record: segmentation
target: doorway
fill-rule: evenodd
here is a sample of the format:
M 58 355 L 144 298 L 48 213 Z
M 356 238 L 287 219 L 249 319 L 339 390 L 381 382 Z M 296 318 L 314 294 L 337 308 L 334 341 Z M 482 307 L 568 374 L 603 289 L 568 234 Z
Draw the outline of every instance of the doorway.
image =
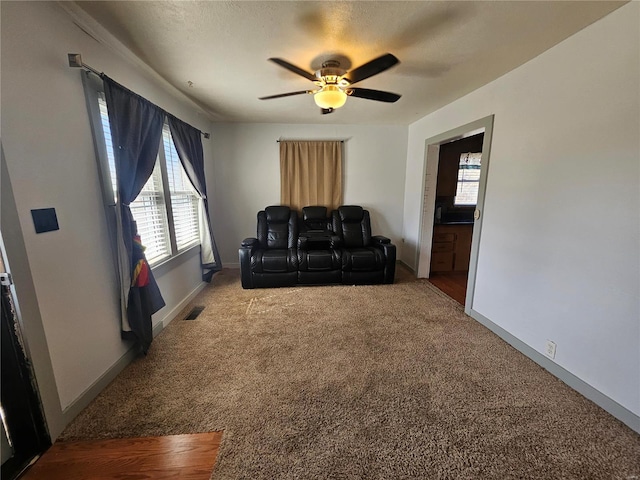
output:
M 465 300 L 471 249 L 472 234 L 474 225 L 474 212 L 476 208 L 482 156 L 483 132 L 475 134 L 440 145 L 436 186 L 435 216 L 434 220 L 429 278 L 430 282 L 455 300 L 464 305 Z
M 485 191 L 493 123 L 492 115 L 426 140 L 425 147 L 425 176 L 423 182 L 421 232 L 417 255 L 418 277 L 427 278 L 445 293 L 464 305 L 466 314 L 470 312 L 472 306 Z

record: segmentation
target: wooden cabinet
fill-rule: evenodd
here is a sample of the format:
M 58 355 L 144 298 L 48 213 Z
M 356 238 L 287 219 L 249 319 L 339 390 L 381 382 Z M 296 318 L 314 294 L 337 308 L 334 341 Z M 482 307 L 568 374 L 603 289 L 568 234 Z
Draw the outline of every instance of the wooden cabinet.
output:
M 467 225 L 435 225 L 433 237 L 431 261 L 431 272 L 468 271 L 470 258 L 473 224 Z
M 473 229 L 473 225 L 460 225 L 456 234 L 455 250 L 454 267 L 453 266 L 454 271 L 468 271 L 470 259 L 472 238 Z

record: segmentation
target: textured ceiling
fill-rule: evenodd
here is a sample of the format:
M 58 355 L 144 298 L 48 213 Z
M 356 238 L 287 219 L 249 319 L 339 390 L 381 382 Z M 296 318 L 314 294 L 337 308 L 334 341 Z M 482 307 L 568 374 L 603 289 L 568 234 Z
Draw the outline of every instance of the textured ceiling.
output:
M 408 124 L 495 79 L 531 59 L 625 3 L 601 1 L 503 1 L 473 2 L 421 1 L 356 1 L 352 2 L 284 1 L 169 1 L 85 1 L 76 3 L 156 72 L 203 107 L 216 122 L 328 123 L 347 124 Z M 268 61 L 268 57 L 279 57 L 312 72 L 325 60 L 338 56 L 346 68 L 354 68 L 388 51 L 402 62 L 393 68 L 361 82 L 357 87 L 391 91 L 403 95 L 398 102 L 391 104 L 350 97 L 345 106 L 329 115 L 321 115 L 310 94 L 263 101 L 257 97 L 312 88 L 311 82 Z

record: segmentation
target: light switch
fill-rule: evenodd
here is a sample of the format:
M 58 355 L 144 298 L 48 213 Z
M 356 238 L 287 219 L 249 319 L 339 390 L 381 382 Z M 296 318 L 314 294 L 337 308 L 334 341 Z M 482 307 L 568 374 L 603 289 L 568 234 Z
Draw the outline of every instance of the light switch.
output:
M 36 233 L 43 233 L 45 232 L 59 230 L 59 227 L 56 213 L 55 208 L 46 208 L 44 209 L 32 209 L 31 212 L 33 220 Z

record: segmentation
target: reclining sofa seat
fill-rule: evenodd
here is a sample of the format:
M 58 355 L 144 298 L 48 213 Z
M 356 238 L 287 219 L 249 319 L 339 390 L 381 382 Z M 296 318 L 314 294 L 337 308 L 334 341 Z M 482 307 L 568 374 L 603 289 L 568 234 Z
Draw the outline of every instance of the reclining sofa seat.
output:
M 330 229 L 331 222 L 327 214 L 327 208 L 323 206 L 308 206 L 302 208 L 302 216 L 300 220 L 298 246 L 298 283 L 308 285 L 342 283 L 340 239 Z
M 298 270 L 297 245 L 298 233 L 297 214 L 287 206 L 271 206 L 257 213 L 257 238 L 247 238 L 242 242 L 240 250 L 241 281 L 243 288 L 251 288 L 293 286 L 297 284 Z
M 326 207 L 303 207 L 300 220 L 288 206 L 270 206 L 257 214 L 257 238 L 247 238 L 243 240 L 239 252 L 242 287 L 246 289 L 291 286 L 302 284 L 361 284 L 394 283 L 396 248 L 386 236 L 371 236 L 369 212 L 358 206 L 341 206 L 328 217 Z
M 395 274 L 396 250 L 395 245 L 391 244 L 389 239 L 383 236 L 372 236 L 369 212 L 358 206 L 342 206 L 332 212 L 332 228 L 334 233 L 340 237 L 342 243 L 341 247 L 342 267 L 342 284 L 360 284 L 393 283 Z
M 307 206 L 302 208 L 301 212 L 302 214 L 300 221 L 299 231 L 300 233 L 311 232 L 316 232 L 320 233 L 331 232 L 331 218 L 328 216 L 327 207 L 323 206 Z

